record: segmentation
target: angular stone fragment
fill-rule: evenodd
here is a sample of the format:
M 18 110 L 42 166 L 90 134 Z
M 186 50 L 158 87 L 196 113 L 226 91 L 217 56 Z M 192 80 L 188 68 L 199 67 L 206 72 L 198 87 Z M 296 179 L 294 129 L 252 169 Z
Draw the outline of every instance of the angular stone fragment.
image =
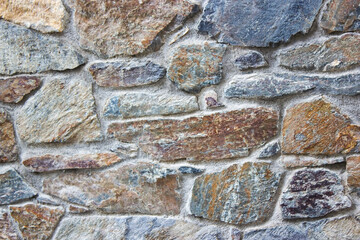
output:
M 320 26 L 325 29 L 329 32 L 335 32 L 360 31 L 360 0 L 331 0 L 328 4 L 323 14 L 321 19 Z
M 178 169 L 180 173 L 181 172 L 183 174 L 196 174 L 203 173 L 204 171 L 204 169 L 201 169 L 187 166 L 183 166 Z
M 344 188 L 340 179 L 335 172 L 323 169 L 307 169 L 303 170 L 297 171 L 291 179 L 290 182 L 282 196 L 280 205 L 282 210 L 283 219 L 306 218 L 314 218 L 324 216 L 332 212 L 351 207 L 352 204 L 350 199 L 344 194 Z
M 270 109 L 260 108 L 247 108 L 247 109 L 218 113 L 200 117 L 193 117 L 180 120 L 171 119 L 161 120 L 144 120 L 121 123 L 113 123 L 109 125 L 108 130 L 109 137 L 114 137 L 123 142 L 134 142 L 138 143 L 141 150 L 150 155 L 155 159 L 165 161 L 171 161 L 181 159 L 186 159 L 195 161 L 210 160 L 218 160 L 244 156 L 248 155 L 250 149 L 258 147 L 277 134 L 278 115 L 276 111 Z
M 31 28 L 38 30 L 44 33 L 55 32 L 61 32 L 64 30 L 67 16 L 67 13 L 63 4 L 61 0 L 37 0 L 33 1 L 13 0 L 0 0 L 0 18 Z
M 33 239 L 44 240 L 49 239 L 64 213 L 63 207 L 50 207 L 43 205 L 27 204 L 23 206 L 11 206 L 10 208 L 11 216 L 17 223 L 24 239 Z
M 291 70 L 306 70 L 327 72 L 344 71 L 359 66 L 360 62 L 360 35 L 350 33 L 348 34 L 344 34 L 339 37 L 332 37 L 325 41 L 325 42 L 302 46 L 279 54 L 280 58 L 280 65 Z
M 20 108 L 17 114 L 16 124 L 20 138 L 24 141 L 31 144 L 38 143 L 63 142 L 89 142 L 96 141 L 101 139 L 101 133 L 100 124 L 95 111 L 95 102 L 92 93 L 92 89 L 91 85 L 79 80 L 75 80 L 67 83 L 61 80 L 54 80 L 44 84 L 42 88 Z
M 322 232 L 324 236 L 324 240 L 331 239 L 338 239 L 349 240 L 360 239 L 360 217 L 359 215 L 355 217 L 354 216 L 350 216 L 332 220 L 327 221 L 327 223 L 323 226 L 322 230 L 324 230 Z
M 75 21 L 80 37 L 80 43 L 85 47 L 97 53 L 111 57 L 122 54 L 131 55 L 135 55 L 141 53 L 150 46 L 159 33 L 171 23 L 174 21 L 176 25 L 180 25 L 187 17 L 196 11 L 196 5 L 191 4 L 185 0 L 149 0 L 145 1 L 131 0 L 125 1 L 99 0 L 95 0 L 90 3 L 86 0 L 76 0 L 75 7 Z
M 281 160 L 282 165 L 286 167 L 286 168 L 303 167 L 309 167 L 326 165 L 340 163 L 345 161 L 346 160 L 342 157 L 336 157 L 324 158 L 305 156 L 283 156 Z
M 309 239 L 307 235 L 306 230 L 298 226 L 286 225 L 282 225 L 284 226 L 277 226 L 277 227 L 261 229 L 249 231 L 245 232 L 243 240 L 258 240 L 262 239 L 271 240 L 291 240 L 289 239 L 298 240 L 307 240 Z
M 310 1 L 294 0 L 283 1 L 265 0 L 260 1 L 246 0 L 241 1 L 235 0 L 209 0 L 205 8 L 198 28 L 200 33 L 204 33 L 217 38 L 219 42 L 227 43 L 240 46 L 267 47 L 273 43 L 288 42 L 291 36 L 301 32 L 305 34 L 309 31 L 322 4 L 322 0 L 314 0 Z
M 11 162 L 15 162 L 18 158 L 18 150 L 15 138 L 14 128 L 13 127 L 13 123 L 11 122 L 9 114 L 4 110 L 0 108 L 0 163 Z
M 126 143 L 119 143 L 110 149 L 111 152 L 114 152 L 120 156 L 120 157 L 125 159 L 130 158 L 135 158 L 138 154 L 138 147 L 136 144 Z
M 278 155 L 280 152 L 281 151 L 279 142 L 273 142 L 275 143 L 271 143 L 267 144 L 261 153 L 259 154 L 258 159 L 261 159 L 270 158 Z
M 132 62 L 122 61 L 118 61 L 114 62 L 103 62 L 93 63 L 89 68 L 90 73 L 98 85 L 104 87 L 119 87 L 126 88 L 146 85 L 154 83 L 158 81 L 165 76 L 166 72 L 165 68 L 157 64 L 153 63 L 149 61 L 145 62 L 131 61 Z
M 0 39 L 2 39 L 0 46 L 0 74 L 11 75 L 18 73 L 31 73 L 42 72 L 52 70 L 61 71 L 69 69 L 73 69 L 85 63 L 86 59 L 77 51 L 71 46 L 57 40 L 30 30 L 4 21 L 0 21 Z
M 77 214 L 86 213 L 90 211 L 90 209 L 87 209 L 89 208 L 74 205 L 70 205 L 68 209 L 69 212 L 73 214 Z
M 8 213 L 4 211 L 0 211 L 0 239 L 5 240 L 18 240 L 19 238 L 17 235 L 15 228 L 12 223 L 11 221 Z
M 0 175 L 0 205 L 4 205 L 16 202 L 22 200 L 31 198 L 36 195 L 36 193 L 23 179 L 15 170 L 11 169 L 1 174 Z
M 287 110 L 286 113 L 283 124 L 282 135 L 282 152 L 286 154 L 300 154 L 323 155 L 332 155 L 342 153 L 348 153 L 353 149 L 354 149 L 360 139 L 360 127 L 356 125 L 352 125 L 350 119 L 345 115 L 341 114 L 338 108 L 323 99 L 319 99 L 311 102 L 300 103 Z
M 235 61 L 235 65 L 241 70 L 245 70 L 255 68 L 259 68 L 268 66 L 268 64 L 264 57 L 260 52 L 256 51 L 248 50 L 237 58 Z
M 55 240 L 91 239 L 147 239 L 151 240 L 170 239 L 193 240 L 228 239 L 229 229 L 225 228 L 221 228 L 212 225 L 206 226 L 205 225 L 168 218 L 142 217 L 100 217 L 92 216 L 83 218 L 77 217 L 64 219 L 61 225 L 55 236 Z
M 351 156 L 346 158 L 346 162 L 347 180 L 347 185 L 352 188 L 360 188 L 360 156 Z
M 100 168 L 108 166 L 123 161 L 116 154 L 110 153 L 99 153 L 97 154 L 83 154 L 71 156 L 58 155 L 54 155 L 48 154 L 41 156 L 29 158 L 23 161 L 23 165 L 29 169 L 34 172 L 45 172 L 58 170 L 73 169 L 79 169 Z
M 199 92 L 202 88 L 210 85 L 219 84 L 222 76 L 222 60 L 226 49 L 226 45 L 204 43 L 206 44 L 181 45 L 176 51 L 172 57 L 169 69 L 168 68 L 167 76 L 170 81 L 174 82 L 177 87 L 182 90 L 193 93 Z
M 41 82 L 39 78 L 37 77 L 13 77 L 15 78 L 0 79 L 0 101 L 7 103 L 17 103 L 21 101 L 25 95 L 29 94 L 30 92 L 39 87 Z
M 248 162 L 241 165 L 234 165 L 220 172 L 200 176 L 195 181 L 192 193 L 192 197 L 190 205 L 191 212 L 196 216 L 212 220 L 221 221 L 233 224 L 243 224 L 264 222 L 269 217 L 272 212 L 275 196 L 280 180 L 281 175 L 272 171 L 269 163 L 252 163 Z
M 136 93 L 126 93 L 109 99 L 105 106 L 104 112 L 104 116 L 109 117 L 133 118 L 156 115 L 167 115 L 183 113 L 187 113 L 195 111 L 199 109 L 196 96 L 180 96 L 165 94 L 160 94 Z
M 218 97 L 217 93 L 213 90 L 209 90 L 205 92 L 204 97 L 206 105 L 208 109 L 214 108 L 223 107 L 224 105 L 218 101 Z
M 188 27 L 185 27 L 185 28 L 178 32 L 172 39 L 169 43 L 169 45 L 170 45 L 176 42 L 187 34 L 190 30 Z
M 84 173 L 65 173 L 55 177 L 45 179 L 43 183 L 43 191 L 48 194 L 53 195 L 73 203 L 86 206 L 92 209 L 98 209 L 108 213 L 127 213 L 156 214 L 165 214 L 174 215 L 180 213 L 181 198 L 177 191 L 179 187 L 179 178 L 177 172 L 174 170 L 163 168 L 155 164 L 139 163 L 141 164 L 123 166 L 116 170 L 110 170 L 102 172 Z

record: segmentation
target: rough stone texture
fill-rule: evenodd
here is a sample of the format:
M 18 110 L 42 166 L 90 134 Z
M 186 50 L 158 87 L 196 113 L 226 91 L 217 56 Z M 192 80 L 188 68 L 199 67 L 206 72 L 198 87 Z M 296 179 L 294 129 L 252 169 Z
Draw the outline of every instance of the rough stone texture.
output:
M 185 28 L 178 32 L 172 39 L 169 43 L 169 45 L 173 44 L 186 35 L 190 30 L 188 27 L 185 27 Z
M 36 193 L 23 179 L 15 170 L 11 169 L 1 174 L 0 175 L 0 205 L 4 205 L 20 201 L 21 200 L 27 199 L 31 198 L 36 195 Z
M 10 210 L 12 218 L 16 221 L 22 234 L 22 237 L 26 240 L 36 239 L 39 240 L 44 240 L 49 239 L 52 233 L 59 222 L 64 212 L 63 208 L 59 207 L 50 207 L 43 205 L 28 204 L 23 206 L 11 206 Z
M 88 239 L 102 239 L 106 240 L 117 239 L 125 239 L 129 240 L 134 239 L 144 239 L 155 240 L 168 239 L 195 240 L 193 239 L 202 240 L 218 239 L 223 240 L 228 239 L 228 230 L 214 226 L 205 226 L 184 221 L 169 218 L 139 217 L 130 217 L 126 218 L 116 217 L 90 217 L 82 218 L 76 217 L 74 218 L 69 218 L 64 220 L 57 233 L 54 239 L 59 240 Z
M 273 142 L 275 143 L 270 143 L 266 145 L 262 151 L 260 153 L 258 157 L 258 159 L 262 159 L 271 158 L 276 156 L 280 154 L 281 151 L 279 142 Z
M 186 159 L 195 161 L 210 160 L 218 160 L 244 156 L 248 155 L 250 149 L 258 147 L 277 134 L 278 115 L 276 111 L 270 109 L 260 108 L 247 108 L 247 109 L 218 113 L 200 117 L 193 117 L 180 120 L 171 119 L 163 120 L 144 120 L 121 123 L 113 123 L 109 125 L 108 130 L 109 137 L 114 137 L 123 142 L 136 142 L 145 153 L 149 154 L 155 159 L 165 161 L 171 161 L 181 159 Z
M 279 226 L 271 228 L 262 229 L 250 231 L 245 232 L 243 240 L 258 240 L 262 239 L 271 240 L 291 240 L 289 239 L 296 240 L 309 240 L 308 235 L 307 237 L 306 229 L 304 229 L 298 226 L 286 225 L 282 225 L 284 226 Z M 320 239 L 315 239 L 318 240 Z
M 177 87 L 182 90 L 193 93 L 197 93 L 203 88 L 210 85 L 219 84 L 222 77 L 222 60 L 226 49 L 225 45 L 209 43 L 202 44 L 184 45 L 177 48 L 173 56 L 172 55 L 170 66 L 167 73 L 167 76 L 170 81 L 174 82 Z
M 17 161 L 18 157 L 18 150 L 15 138 L 15 135 L 14 131 L 13 124 L 8 113 L 4 110 L 0 108 L 0 163 L 11 162 Z
M 36 0 L 32 1 L 14 0 L 0 0 L 0 17 L 6 20 L 31 28 L 38 30 L 44 33 L 55 32 L 62 32 L 65 28 L 67 13 L 63 4 L 61 0 Z
M 34 172 L 43 172 L 59 170 L 72 169 L 77 169 L 100 168 L 109 166 L 122 161 L 116 154 L 110 153 L 100 153 L 96 154 L 83 154 L 71 156 L 55 155 L 48 154 L 41 156 L 29 158 L 23 161 L 23 165 L 29 169 Z
M 30 30 L 4 21 L 0 21 L 0 39 L 2 39 L 0 46 L 0 74 L 11 75 L 17 73 L 31 73 L 42 72 L 52 70 L 61 71 L 78 67 L 86 62 L 85 58 L 71 46 L 57 40 Z
M 322 158 L 306 156 L 283 156 L 281 160 L 281 164 L 287 168 L 304 167 L 309 167 L 326 165 L 340 163 L 345 161 L 346 160 L 342 157 L 338 157 Z
M 110 57 L 121 54 L 134 55 L 141 53 L 150 46 L 161 31 L 174 21 L 178 26 L 190 15 L 195 12 L 198 7 L 184 0 L 149 0 L 145 1 L 131 0 L 127 1 L 95 0 L 90 3 L 86 0 L 76 0 L 75 7 L 75 21 L 80 37 L 80 42 L 83 46 L 100 54 Z
M 283 193 L 280 206 L 282 210 L 283 219 L 306 218 L 312 218 L 324 216 L 332 212 L 347 208 L 352 205 L 351 201 L 344 193 L 344 188 L 340 179 L 335 172 L 323 169 L 304 169 L 296 172 L 292 177 L 286 189 Z
M 268 66 L 268 64 L 264 57 L 260 52 L 256 51 L 248 50 L 239 56 L 235 61 L 235 65 L 241 70 L 245 70 L 255 68 L 259 68 Z
M 70 205 L 68 209 L 68 213 L 69 212 L 73 214 L 78 214 L 90 212 L 90 208 L 89 210 L 88 208 L 74 205 Z
M 40 86 L 41 82 L 39 78 L 37 77 L 16 77 L 12 78 L 0 79 L 0 101 L 7 103 L 17 103 L 21 101 L 25 95 L 29 94 L 32 91 Z
M 289 79 L 280 75 L 276 74 L 252 74 L 250 75 L 241 75 L 235 76 L 225 89 L 225 96 L 228 98 L 240 98 L 251 99 L 255 98 L 266 99 L 270 99 L 287 95 L 299 93 L 315 88 L 315 83 L 301 79 Z
M 38 143 L 63 142 L 88 142 L 100 140 L 101 138 L 100 124 L 95 111 L 95 103 L 93 98 L 91 85 L 80 80 L 74 79 L 75 80 L 67 83 L 61 80 L 55 80 L 45 83 L 43 87 L 30 99 L 21 107 L 17 113 L 16 123 L 19 136 L 24 141 L 31 144 Z
M 321 27 L 325 29 L 329 32 L 335 32 L 360 31 L 360 0 L 331 0 L 328 4 L 323 14 L 320 24 Z
M 126 93 L 121 95 L 113 97 L 107 101 L 104 111 L 104 116 L 110 117 L 133 118 L 156 115 L 167 115 L 183 113 L 187 113 L 195 111 L 199 109 L 196 96 L 185 96 L 165 94 L 160 94 L 136 93 Z
M 360 156 L 351 156 L 346 158 L 346 162 L 347 180 L 347 184 L 349 187 L 360 188 Z
M 217 37 L 218 41 L 234 45 L 260 47 L 266 47 L 275 43 L 284 42 L 288 42 L 291 36 L 301 32 L 307 34 L 322 4 L 322 0 L 303 1 L 299 0 L 278 1 L 270 0 L 257 1 L 249 0 L 244 0 L 240 2 L 237 0 L 210 0 L 206 6 L 198 28 L 200 33 L 205 33 L 213 37 Z
M 179 187 L 179 178 L 177 172 L 174 170 L 163 168 L 155 164 L 139 163 L 141 164 L 122 166 L 120 169 L 101 172 L 94 172 L 90 174 L 84 173 L 67 173 L 54 177 L 45 179 L 43 183 L 43 191 L 48 194 L 53 195 L 73 203 L 90 207 L 92 209 L 99 209 L 105 212 L 112 213 L 124 213 L 161 214 L 174 215 L 180 213 L 181 198 L 177 191 Z
M 181 167 L 177 170 L 183 174 L 197 174 L 202 173 L 206 170 L 197 168 L 187 166 L 183 166 Z
M 146 85 L 151 84 L 157 82 L 166 75 L 166 69 L 159 65 L 149 61 L 146 62 L 134 61 L 129 62 L 125 61 L 117 61 L 115 62 L 102 62 L 94 63 L 90 65 L 89 70 L 92 76 L 98 85 L 104 87 L 119 87 L 126 88 Z
M 312 45 L 304 45 L 297 48 L 286 51 L 279 54 L 280 58 L 280 65 L 291 70 L 301 70 L 318 71 L 329 72 L 349 70 L 360 65 L 360 47 L 359 43 L 360 39 L 360 35 L 350 33 L 348 34 L 344 34 L 339 37 L 332 37 L 324 42 L 311 44 Z
M 323 227 L 323 234 L 325 235 L 324 239 L 338 239 L 349 240 L 360 239 L 360 217 L 359 215 L 355 217 L 353 216 L 344 217 L 339 219 L 329 220 Z
M 213 90 L 209 90 L 205 92 L 204 97 L 207 108 L 210 109 L 214 108 L 223 107 L 224 105 L 218 101 L 218 97 L 217 93 Z
M 275 194 L 277 190 L 280 180 L 280 174 L 272 171 L 269 163 L 251 163 L 249 162 L 242 165 L 233 165 L 221 172 L 203 175 L 196 179 L 194 185 L 192 192 L 192 198 L 190 204 L 191 211 L 195 216 L 202 217 L 207 219 L 221 221 L 233 224 L 243 224 L 264 222 L 271 215 L 275 198 Z
M 351 121 L 347 116 L 340 113 L 339 109 L 323 99 L 319 99 L 311 102 L 300 103 L 287 110 L 284 119 L 282 133 L 282 152 L 286 154 L 301 154 L 324 155 L 330 155 L 350 152 L 356 145 L 360 138 L 360 127 L 356 125 L 350 125 Z
M 0 212 L 0 239 L 3 240 L 18 240 L 19 238 L 17 235 L 15 228 L 12 223 L 11 221 L 8 213 L 2 210 Z
M 122 158 L 126 159 L 131 158 L 135 158 L 138 154 L 139 147 L 135 144 L 123 143 L 119 143 L 114 146 L 115 147 L 110 148 L 110 151 L 115 153 Z

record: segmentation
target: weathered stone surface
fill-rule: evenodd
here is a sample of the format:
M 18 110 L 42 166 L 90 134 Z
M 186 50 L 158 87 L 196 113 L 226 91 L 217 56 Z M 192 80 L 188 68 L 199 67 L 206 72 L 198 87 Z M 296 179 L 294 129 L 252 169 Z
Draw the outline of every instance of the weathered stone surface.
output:
M 250 231 L 245 232 L 243 240 L 258 240 L 262 239 L 271 240 L 290 240 L 288 239 L 297 240 L 310 240 L 307 235 L 306 230 L 298 226 L 286 225 L 282 225 L 284 226 L 279 226 L 271 228 L 262 229 Z
M 315 83 L 306 80 L 300 79 L 289 79 L 278 74 L 253 74 L 249 75 L 241 75 L 235 76 L 225 89 L 225 96 L 228 98 L 237 98 L 254 99 L 252 98 L 269 99 L 279 97 L 286 95 L 294 94 L 299 93 L 315 88 Z
M 258 159 L 262 159 L 269 158 L 279 155 L 281 150 L 279 142 L 273 142 L 275 143 L 271 143 L 267 144 L 261 152 L 258 157 Z
M 105 106 L 104 112 L 104 116 L 109 117 L 134 118 L 146 116 L 159 115 L 167 115 L 183 113 L 187 113 L 195 111 L 199 109 L 196 96 L 185 96 L 165 94 L 160 94 L 136 93 L 127 93 L 114 97 L 108 100 Z
M 264 57 L 260 52 L 251 50 L 248 50 L 239 56 L 235 61 L 235 65 L 241 70 L 245 70 L 255 68 L 259 68 L 268 66 L 268 64 Z
M 0 211 L 0 239 L 5 240 L 18 240 L 19 238 L 17 235 L 15 228 L 12 223 L 11 221 L 8 213 L 4 211 Z
M 213 90 L 209 90 L 205 92 L 204 95 L 205 102 L 208 109 L 214 108 L 223 107 L 224 105 L 218 101 L 218 97 L 217 93 Z
M 286 68 L 294 70 L 305 70 L 329 72 L 338 71 L 344 71 L 359 66 L 360 62 L 360 47 L 359 43 L 360 39 L 360 35 L 350 33 L 348 34 L 344 34 L 339 37 L 332 37 L 321 43 L 316 43 L 309 45 L 305 45 L 279 54 L 280 58 L 280 65 Z
M 226 228 L 220 228 L 212 225 L 206 226 L 169 218 L 141 217 L 130 217 L 126 218 L 116 217 L 92 217 L 83 218 L 77 217 L 64 219 L 54 239 L 59 240 L 88 239 L 102 239 L 106 240 L 117 239 L 128 239 L 126 240 L 139 239 L 159 240 L 162 239 L 201 240 L 220 239 L 218 240 L 228 239 L 229 230 Z
M 17 223 L 24 239 L 27 240 L 33 239 L 44 240 L 49 239 L 64 213 L 63 208 L 59 207 L 50 207 L 43 205 L 27 204 L 23 206 L 11 206 L 10 208 L 11 216 Z
M 360 0 L 331 0 L 328 4 L 323 14 L 321 19 L 320 26 L 325 29 L 329 32 L 333 32 L 338 31 L 336 32 L 359 31 L 360 29 Z
M 346 162 L 347 180 L 347 184 L 349 187 L 356 188 L 360 188 L 360 156 L 351 156 L 346 158 Z
M 30 144 L 37 143 L 64 142 L 88 142 L 100 140 L 101 136 L 100 124 L 96 114 L 94 98 L 93 98 L 91 85 L 79 80 L 75 80 L 71 82 L 67 82 L 60 80 L 54 80 L 44 84 L 44 86 L 30 99 L 21 107 L 17 113 L 16 123 L 19 135 L 22 140 Z
M 15 138 L 14 128 L 13 127 L 13 123 L 11 122 L 9 114 L 4 110 L 0 108 L 0 163 L 11 162 L 16 161 L 18 158 L 18 150 Z
M 61 71 L 69 69 L 73 69 L 85 63 L 86 59 L 77 51 L 71 46 L 49 37 L 30 30 L 4 21 L 0 21 L 0 39 L 2 39 L 0 46 L 0 74 L 11 75 L 17 73 L 31 73 L 42 72 L 52 70 Z
M 284 42 L 288 42 L 290 37 L 300 32 L 307 33 L 312 25 L 315 18 L 322 4 L 322 0 L 305 1 L 297 0 L 280 1 L 266 0 L 261 1 L 245 0 L 240 2 L 237 0 L 209 0 L 198 28 L 200 33 L 205 33 L 213 37 L 217 37 L 218 41 L 234 45 L 260 47 L 266 47 L 275 43 Z
M 201 169 L 187 166 L 183 166 L 178 169 L 180 173 L 181 172 L 183 174 L 196 174 L 203 173 L 204 171 L 204 169 Z
M 38 30 L 44 33 L 55 32 L 62 32 L 65 28 L 67 13 L 63 4 L 61 0 L 37 0 L 33 1 L 13 0 L 0 0 L 0 17 L 6 20 L 31 28 Z
M 143 1 L 133 0 L 127 1 L 95 0 L 90 3 L 86 0 L 76 0 L 75 7 L 75 21 L 80 37 L 80 43 L 85 47 L 98 53 L 110 57 L 121 54 L 134 55 L 141 53 L 150 46 L 159 33 L 171 23 L 180 24 L 190 15 L 195 12 L 198 6 L 191 4 L 185 0 L 153 0 Z
M 147 85 L 158 81 L 165 76 L 166 72 L 165 68 L 157 64 L 153 63 L 149 61 L 145 62 L 133 61 L 129 62 L 125 61 L 118 61 L 114 62 L 102 62 L 94 63 L 90 65 L 89 70 L 92 76 L 98 85 L 104 87 L 119 87 L 126 88 Z
M 352 205 L 351 201 L 344 193 L 344 188 L 339 177 L 338 177 L 336 173 L 325 169 L 307 169 L 303 170 L 297 171 L 291 179 L 286 191 L 284 191 L 281 200 L 281 204 L 282 214 L 284 219 L 303 218 L 312 218 L 324 216 L 332 212 L 347 208 Z
M 186 35 L 190 30 L 188 27 L 185 27 L 185 28 L 178 32 L 172 39 L 169 43 L 169 45 L 173 44 Z
M 169 69 L 168 68 L 167 76 L 170 81 L 174 82 L 177 87 L 182 90 L 193 93 L 199 92 L 202 88 L 210 85 L 219 84 L 222 76 L 222 60 L 226 49 L 226 45 L 204 43 L 204 44 L 182 45 L 177 49 L 172 57 Z
M 340 163 L 345 161 L 346 160 L 342 157 L 337 157 L 323 158 L 307 156 L 283 156 L 281 160 L 281 164 L 287 168 L 302 167 L 309 167 L 326 165 Z
M 7 103 L 17 103 L 21 101 L 25 95 L 29 94 L 30 92 L 39 87 L 41 82 L 39 78 L 37 77 L 13 77 L 15 78 L 0 79 L 0 101 Z
M 323 230 L 322 232 L 324 236 L 324 240 L 331 239 L 340 239 L 349 240 L 360 239 L 360 216 L 347 216 L 349 217 L 345 217 L 337 219 L 327 221 L 324 225 L 322 229 Z
M 59 170 L 72 169 L 77 169 L 100 168 L 105 167 L 122 161 L 122 159 L 115 154 L 111 153 L 99 153 L 95 154 L 81 154 L 72 156 L 56 155 L 47 154 L 42 156 L 35 157 L 29 158 L 23 161 L 23 165 L 29 169 L 34 172 L 43 172 Z
M 319 99 L 311 102 L 300 103 L 287 110 L 284 119 L 282 133 L 282 152 L 286 154 L 301 154 L 324 155 L 331 155 L 341 153 L 348 153 L 355 147 L 360 138 L 360 127 L 356 125 L 351 125 L 350 119 L 345 115 L 341 114 L 338 108 L 323 99 Z
M 36 195 L 36 193 L 23 179 L 15 170 L 11 169 L 1 174 L 0 175 L 0 205 L 3 205 L 13 203 L 24 199 L 28 199 L 31 198 Z
M 179 187 L 179 180 L 178 173 L 174 170 L 163 168 L 155 164 L 142 163 L 137 165 L 132 165 L 122 166 L 120 169 L 101 172 L 94 172 L 90 175 L 86 173 L 65 173 L 55 177 L 45 179 L 43 183 L 43 192 L 53 195 L 73 203 L 90 207 L 92 209 L 99 209 L 105 212 L 112 213 L 131 213 L 154 214 L 164 214 L 173 215 L 178 214 L 180 210 L 181 200 L 179 193 L 177 191 Z
M 171 119 L 161 120 L 144 120 L 121 123 L 113 123 L 109 125 L 108 130 L 109 137 L 114 137 L 123 142 L 135 142 L 139 144 L 140 149 L 154 158 L 163 161 L 171 161 L 181 159 L 186 159 L 195 161 L 210 160 L 218 160 L 244 156 L 248 155 L 250 149 L 258 147 L 277 134 L 278 115 L 276 111 L 270 109 L 260 108 L 247 108 L 247 109 L 218 113 L 200 117 L 193 117 L 180 120 Z
M 89 210 L 88 208 L 75 205 L 70 205 L 68 209 L 68 213 L 69 212 L 73 214 L 78 214 L 90 212 L 90 208 Z
M 138 154 L 139 147 L 135 144 L 127 143 L 119 143 L 114 146 L 115 147 L 110 148 L 110 152 L 114 152 L 122 158 L 126 159 L 131 158 L 135 158 Z
M 275 196 L 280 180 L 280 174 L 272 171 L 269 163 L 252 163 L 248 162 L 241 165 L 233 165 L 221 172 L 203 175 L 197 178 L 194 184 L 190 206 L 191 211 L 195 216 L 202 217 L 207 219 L 221 221 L 233 224 L 244 224 L 256 222 L 263 222 L 269 217 L 272 212 Z

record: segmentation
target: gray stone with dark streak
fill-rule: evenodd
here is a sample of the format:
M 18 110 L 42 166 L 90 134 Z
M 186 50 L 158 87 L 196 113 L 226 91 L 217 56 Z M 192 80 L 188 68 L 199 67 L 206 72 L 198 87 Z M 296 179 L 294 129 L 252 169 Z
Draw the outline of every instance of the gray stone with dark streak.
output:
M 261 152 L 258 157 L 258 159 L 262 159 L 269 158 L 276 156 L 280 153 L 280 146 L 279 142 L 273 142 L 275 143 L 270 143 L 265 146 L 265 147 Z
M 235 61 L 235 65 L 241 70 L 245 70 L 255 68 L 259 68 L 268 66 L 268 64 L 264 57 L 260 52 L 250 50 L 240 55 Z

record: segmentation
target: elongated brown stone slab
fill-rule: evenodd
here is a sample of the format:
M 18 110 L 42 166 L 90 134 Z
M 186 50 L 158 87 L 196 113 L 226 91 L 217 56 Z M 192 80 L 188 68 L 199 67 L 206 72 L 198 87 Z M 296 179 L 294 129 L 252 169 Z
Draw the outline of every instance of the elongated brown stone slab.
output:
M 249 155 L 249 150 L 262 144 L 277 134 L 278 115 L 276 111 L 270 109 L 260 108 L 248 108 L 245 109 L 213 114 L 200 117 L 193 117 L 182 120 L 169 119 L 167 120 L 145 120 L 122 123 L 111 123 L 108 129 L 108 133 L 110 137 L 114 137 L 123 142 L 137 142 L 142 150 L 156 159 L 164 161 L 169 161 L 181 159 L 185 159 L 197 161 L 206 160 L 218 160 Z
M 352 125 L 348 116 L 341 114 L 338 108 L 323 99 L 319 99 L 314 101 L 298 104 L 286 111 L 286 113 L 283 124 L 282 135 L 282 152 L 286 154 L 301 154 L 324 155 L 330 155 L 342 153 L 347 153 L 354 149 L 360 139 L 360 127 L 356 125 Z
M 59 207 L 51 207 L 43 205 L 27 204 L 23 206 L 11 206 L 10 210 L 12 218 L 17 222 L 20 230 L 24 239 L 28 240 L 35 239 L 40 240 L 44 240 L 49 239 L 52 233 L 59 222 L 64 212 L 63 208 Z
M 84 154 L 71 156 L 53 155 L 48 154 L 43 156 L 35 157 L 30 158 L 23 161 L 23 165 L 30 169 L 31 171 L 38 172 L 44 172 L 57 170 L 72 169 L 76 169 L 99 168 L 109 166 L 115 163 L 123 161 L 116 154 L 110 153 L 99 153 L 97 154 Z
M 75 21 L 80 37 L 80 42 L 83 46 L 92 50 L 99 54 L 103 54 L 109 57 L 122 54 L 131 55 L 135 55 L 142 52 L 149 47 L 160 32 L 167 26 L 174 21 L 178 24 L 185 20 L 186 17 L 192 13 L 196 5 L 191 4 L 185 0 L 148 0 L 144 1 L 132 0 L 123 1 L 103 0 L 94 0 L 90 2 L 87 0 L 76 0 L 75 7 Z
M 105 212 L 112 213 L 131 213 L 154 214 L 165 214 L 174 215 L 180 213 L 181 198 L 177 191 L 179 187 L 179 180 L 178 173 L 174 170 L 163 168 L 156 164 L 142 163 L 135 165 L 127 165 L 115 170 L 111 170 L 102 172 L 84 173 L 64 173 L 56 177 L 48 178 L 43 181 L 43 191 L 48 194 L 53 195 L 73 203 L 90 207 L 92 209 L 99 209 Z
M 11 122 L 9 114 L 4 110 L 0 108 L 0 163 L 11 162 L 16 161 L 18 158 L 18 150 L 15 138 L 14 128 L 13 127 L 13 123 Z
M 360 156 L 349 156 L 351 157 L 347 157 L 346 162 L 347 179 L 347 183 L 349 187 L 351 187 L 360 188 Z
M 0 101 L 7 103 L 17 103 L 21 101 L 25 95 L 29 94 L 30 92 L 39 87 L 41 82 L 39 78 L 35 77 L 13 77 L 15 78 L 0 79 Z
M 233 224 L 245 224 L 255 222 L 262 222 L 271 215 L 275 198 L 274 197 L 280 181 L 280 173 L 276 173 L 271 170 L 269 163 L 252 163 L 248 162 L 241 165 L 234 165 L 218 173 L 207 174 L 197 178 L 194 184 L 190 206 L 192 213 L 196 216 L 202 217 L 207 219 L 221 221 Z
M 0 239 L 5 240 L 18 240 L 19 238 L 17 235 L 15 228 L 10 219 L 10 215 L 6 212 L 2 210 L 0 210 Z

